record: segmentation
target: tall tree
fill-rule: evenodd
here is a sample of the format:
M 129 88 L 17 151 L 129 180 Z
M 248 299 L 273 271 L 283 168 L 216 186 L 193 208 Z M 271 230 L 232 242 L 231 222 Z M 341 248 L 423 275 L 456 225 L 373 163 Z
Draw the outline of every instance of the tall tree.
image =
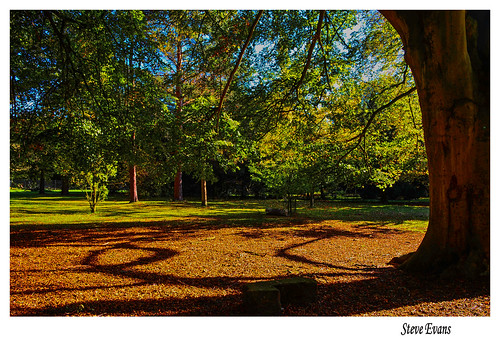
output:
M 162 50 L 167 61 L 167 70 L 165 74 L 165 83 L 172 95 L 170 105 L 172 113 L 172 136 L 174 140 L 170 151 L 172 158 L 177 161 L 174 185 L 174 200 L 182 200 L 182 172 L 192 173 L 202 184 L 206 181 L 214 180 L 212 176 L 212 163 L 222 159 L 215 157 L 220 150 L 218 142 L 225 139 L 223 130 L 218 136 L 214 133 L 218 128 L 219 120 L 213 120 L 217 106 L 224 98 L 220 93 L 227 93 L 230 82 L 227 78 L 234 74 L 234 57 L 239 51 L 241 55 L 245 48 L 239 48 L 248 36 L 249 19 L 254 14 L 243 11 L 169 11 L 159 15 L 159 27 L 161 27 Z M 221 121 L 220 126 L 226 126 Z M 217 117 L 222 116 L 219 111 Z
M 170 92 L 174 103 L 171 103 L 172 113 L 174 114 L 173 127 L 174 148 L 171 152 L 177 160 L 175 167 L 174 192 L 173 197 L 175 201 L 183 201 L 182 177 L 183 171 L 182 139 L 185 117 L 185 107 L 193 99 L 192 92 L 198 78 L 198 73 L 200 62 L 198 58 L 197 50 L 201 33 L 199 29 L 201 12 L 195 11 L 167 11 L 153 15 L 156 27 L 159 31 L 158 36 L 161 42 L 160 48 L 167 62 L 167 70 L 165 73 L 165 83 Z
M 57 106 L 63 100 L 60 91 L 63 87 L 64 80 L 61 79 L 57 62 L 57 54 L 54 48 L 56 41 L 52 35 L 50 28 L 41 11 L 12 11 L 10 15 L 11 58 L 10 69 L 10 92 L 11 98 L 10 105 L 11 171 L 15 174 L 24 173 L 38 178 L 40 194 L 44 192 L 45 178 L 48 173 L 53 171 L 54 165 L 53 159 L 57 149 L 56 145 L 61 118 L 64 114 Z
M 418 89 L 429 168 L 430 202 L 430 215 L 428 229 L 419 249 L 400 267 L 409 271 L 458 273 L 464 275 L 474 277 L 489 270 L 490 250 L 490 59 L 490 15 L 488 11 L 382 11 L 384 15 L 399 33 L 405 48 L 405 59 L 412 70 Z
M 75 143 L 74 139 L 83 137 L 74 132 L 82 131 L 82 124 L 97 130 L 102 139 L 113 143 L 98 143 L 103 150 L 96 150 L 92 155 L 106 155 L 106 162 L 114 162 L 114 156 L 122 158 L 130 164 L 131 183 L 133 189 L 135 171 L 144 137 L 151 117 L 151 111 L 159 110 L 158 100 L 162 94 L 157 92 L 156 80 L 151 71 L 159 64 L 156 52 L 156 46 L 147 34 L 145 17 L 141 11 L 22 11 L 11 15 L 15 20 L 13 27 L 13 37 L 22 37 L 12 45 L 19 50 L 19 58 L 21 66 L 38 69 L 42 78 L 37 79 L 39 90 L 30 90 L 45 103 L 34 117 L 48 123 L 52 122 L 42 117 L 43 112 L 49 113 L 59 125 L 64 125 L 58 136 L 64 145 L 72 147 Z M 24 21 L 32 16 L 41 28 L 39 55 L 43 57 L 39 60 L 22 57 L 27 50 L 21 46 L 29 40 L 22 38 L 23 32 L 37 33 Z M 67 170 L 73 168 L 74 173 L 78 173 L 77 169 L 68 165 L 85 165 L 79 158 L 89 157 L 88 153 L 68 153 L 68 158 L 52 158 L 60 163 L 58 169 L 64 177 L 68 175 Z M 17 83 L 15 93 L 30 87 L 29 78 L 21 75 L 16 67 L 12 69 L 15 74 L 10 78 Z M 12 112 L 19 111 L 20 106 L 19 99 L 26 103 L 33 102 L 16 95 Z M 131 190 L 132 201 L 137 198 L 137 190 Z M 49 91 L 44 90 L 45 84 L 50 84 Z M 50 130 L 46 128 L 45 137 Z

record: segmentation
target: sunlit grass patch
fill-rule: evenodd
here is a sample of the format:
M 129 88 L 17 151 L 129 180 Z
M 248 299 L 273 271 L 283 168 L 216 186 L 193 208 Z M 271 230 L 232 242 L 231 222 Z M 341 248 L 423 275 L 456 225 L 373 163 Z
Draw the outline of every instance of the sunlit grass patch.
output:
M 427 206 L 393 205 L 387 205 L 375 203 L 344 203 L 338 202 L 323 202 L 316 204 L 313 209 L 304 204 L 296 210 L 299 215 L 312 219 L 322 220 L 327 219 L 348 222 L 378 222 L 380 226 L 390 227 L 396 229 L 424 232 L 427 227 L 429 210 Z
M 169 223 L 193 223 L 209 225 L 239 226 L 246 227 L 251 226 L 258 227 L 264 224 L 283 224 L 291 227 L 299 220 L 311 220 L 315 221 L 332 220 L 348 223 L 365 222 L 377 222 L 381 226 L 389 226 L 394 229 L 417 231 L 425 231 L 428 219 L 428 206 L 383 205 L 376 203 L 353 203 L 334 201 L 318 201 L 314 208 L 310 208 L 308 201 L 298 200 L 295 214 L 291 217 L 277 217 L 265 216 L 265 207 L 275 207 L 284 203 L 276 200 L 218 200 L 210 202 L 209 207 L 202 207 L 198 201 L 173 202 L 162 200 L 148 200 L 132 203 L 120 198 L 112 198 L 101 203 L 97 208 L 96 213 L 91 214 L 87 201 L 76 193 L 68 197 L 63 197 L 55 193 L 40 195 L 33 193 L 11 192 L 10 209 L 11 226 L 36 225 L 59 227 L 84 225 L 128 226 Z

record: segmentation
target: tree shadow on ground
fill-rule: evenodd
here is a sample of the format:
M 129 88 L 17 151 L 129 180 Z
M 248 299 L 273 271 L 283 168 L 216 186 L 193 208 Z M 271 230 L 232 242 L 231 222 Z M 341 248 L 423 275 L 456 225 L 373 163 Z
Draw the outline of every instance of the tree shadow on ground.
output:
M 410 313 L 406 312 L 403 316 L 454 316 L 455 312 L 449 308 L 438 310 L 421 308 L 420 304 L 437 303 L 461 299 L 471 299 L 476 297 L 489 295 L 489 286 L 486 280 L 477 282 L 445 281 L 411 276 L 390 268 L 384 268 L 370 274 L 370 278 L 355 281 L 343 282 L 328 285 L 318 284 L 318 301 L 304 306 L 285 306 L 283 312 L 284 316 L 356 316 L 395 309 L 402 307 L 414 307 Z M 220 296 L 209 296 L 180 298 L 176 297 L 165 297 L 158 299 L 117 299 L 85 301 L 63 305 L 54 305 L 37 309 L 26 309 L 22 316 L 76 316 L 80 315 L 129 316 L 162 316 L 166 315 L 189 316 L 246 316 L 242 294 L 231 294 Z M 241 289 L 244 282 L 255 278 L 220 278 L 214 277 L 209 279 L 196 279 L 199 285 L 206 286 L 237 287 Z M 179 281 L 188 283 L 193 279 L 179 277 Z M 313 277 L 327 274 L 309 274 L 308 277 Z
M 32 309 L 28 310 L 25 316 L 73 316 L 77 315 L 108 316 L 166 316 L 170 315 L 183 316 L 241 316 L 241 299 L 240 295 L 229 295 L 218 297 L 176 298 L 148 299 L 120 300 L 108 300 L 88 301 L 59 306 L 40 309 Z
M 167 220 L 140 221 L 77 223 L 48 224 L 44 225 L 36 224 L 17 224 L 10 227 L 10 245 L 20 247 L 40 247 L 61 244 L 59 243 L 114 242 L 113 235 L 118 235 L 118 241 L 129 237 L 138 240 L 145 240 L 153 238 L 167 238 L 173 235 L 180 236 L 187 238 L 201 231 L 216 231 L 236 226 L 246 229 L 238 234 L 247 238 L 261 238 L 267 230 L 279 228 L 291 228 L 281 232 L 287 234 L 291 233 L 297 236 L 315 238 L 330 238 L 345 235 L 352 237 L 371 238 L 375 235 L 402 233 L 404 232 L 395 228 L 386 227 L 389 223 L 385 222 L 365 223 L 354 226 L 356 230 L 351 232 L 338 229 L 328 225 L 310 228 L 311 221 L 301 217 L 289 219 L 285 218 L 276 218 L 266 219 L 263 215 L 257 220 L 253 214 L 240 214 L 236 219 L 229 217 L 191 217 Z M 126 231 L 130 228 L 147 228 L 149 232 L 142 232 L 138 235 L 134 232 Z
M 288 307 L 284 314 L 304 316 L 310 315 L 319 316 L 352 316 L 387 311 L 399 308 L 406 307 L 403 316 L 455 316 L 460 313 L 447 306 L 444 308 L 430 307 L 429 303 L 438 303 L 461 299 L 468 299 L 483 296 L 489 296 L 489 281 L 485 279 L 474 282 L 455 280 L 444 280 L 436 278 L 426 278 L 407 274 L 392 268 L 383 268 L 371 271 L 370 278 L 346 282 L 339 282 L 327 285 L 320 284 L 318 288 L 319 302 L 306 307 Z M 380 314 L 387 316 L 387 312 Z
M 391 222 L 381 219 L 356 225 L 347 230 L 326 224 L 309 225 L 323 220 L 300 217 L 268 219 L 262 214 L 246 212 L 242 214 L 197 216 L 187 219 L 161 220 L 138 222 L 58 224 L 48 226 L 31 224 L 11 225 L 11 246 L 22 248 L 57 246 L 80 247 L 96 247 L 86 251 L 85 257 L 70 271 L 89 276 L 99 274 L 115 276 L 133 280 L 133 283 L 116 285 L 109 284 L 55 288 L 11 289 L 11 294 L 30 295 L 43 294 L 62 291 L 68 293 L 113 288 L 124 289 L 159 283 L 166 283 L 206 289 L 215 288 L 239 292 L 219 296 L 144 298 L 91 300 L 83 298 L 80 302 L 60 305 L 53 301 L 49 306 L 38 308 L 23 308 L 22 312 L 10 311 L 14 315 L 58 316 L 65 315 L 123 315 L 240 316 L 245 314 L 242 304 L 242 292 L 244 283 L 291 277 L 241 276 L 223 276 L 189 277 L 163 273 L 137 270 L 140 266 L 167 260 L 178 255 L 181 251 L 148 242 L 167 242 L 176 238 L 196 238 L 198 232 L 221 230 L 236 223 L 244 229 L 235 233 L 246 238 L 258 239 L 264 236 L 285 240 L 290 235 L 308 239 L 281 247 L 272 256 L 309 267 L 302 275 L 319 280 L 318 301 L 305 307 L 285 307 L 284 315 L 343 316 L 358 315 L 433 302 L 443 302 L 489 295 L 489 283 L 487 279 L 475 282 L 451 280 L 429 279 L 412 276 L 389 267 L 384 268 L 343 266 L 331 261 L 317 261 L 303 254 L 297 255 L 292 250 L 319 241 L 341 237 L 367 239 L 401 233 L 402 231 L 388 226 Z M 141 256 L 118 264 L 101 264 L 99 260 L 106 252 L 118 250 L 138 251 Z M 320 279 L 340 277 L 338 282 L 327 284 Z M 453 315 L 453 311 L 439 311 L 440 316 Z M 355 280 L 343 281 L 341 277 L 354 276 Z M 426 314 L 417 310 L 414 315 Z M 318 267 L 327 270 L 318 272 Z M 286 229 L 270 230 L 277 227 Z
M 55 316 L 74 315 L 124 315 L 129 316 L 148 315 L 213 316 L 245 316 L 245 311 L 242 302 L 243 284 L 250 282 L 286 278 L 292 276 L 271 277 L 215 276 L 199 277 L 186 277 L 163 273 L 138 270 L 138 266 L 166 260 L 176 256 L 180 251 L 165 247 L 160 247 L 137 242 L 166 241 L 172 237 L 165 228 L 137 232 L 114 228 L 101 230 L 80 228 L 75 231 L 47 231 L 39 244 L 49 245 L 82 246 L 99 245 L 100 249 L 90 250 L 73 271 L 88 276 L 99 274 L 115 276 L 134 280 L 133 283 L 116 286 L 124 289 L 162 283 L 208 289 L 231 289 L 231 294 L 216 296 L 147 298 L 83 300 L 79 302 L 60 305 L 55 302 L 42 308 L 25 308 L 22 312 L 10 311 L 14 315 Z M 342 237 L 371 238 L 375 232 L 370 228 L 357 231 L 344 231 L 323 228 L 293 230 L 297 235 L 313 239 L 280 248 L 274 256 L 284 258 L 295 263 L 312 266 L 303 276 L 317 279 L 350 276 L 350 280 L 326 284 L 320 281 L 318 288 L 318 301 L 306 306 L 284 306 L 284 315 L 311 316 L 353 316 L 405 307 L 417 306 L 423 303 L 443 302 L 489 295 L 489 284 L 487 280 L 472 282 L 453 280 L 447 281 L 435 278 L 425 278 L 408 275 L 391 267 L 382 268 L 341 266 L 333 262 L 315 261 L 303 255 L 295 255 L 290 250 L 328 238 Z M 66 293 L 107 289 L 114 286 L 104 283 L 100 285 L 48 289 L 44 288 L 17 291 L 11 287 L 11 294 L 34 295 L 60 291 Z M 113 250 L 125 250 L 140 251 L 141 256 L 118 264 L 104 265 L 99 260 L 102 255 Z M 437 312 L 438 316 L 454 315 L 453 311 L 442 310 Z M 429 312 L 416 309 L 412 315 L 424 315 Z M 338 271 L 314 271 L 317 266 Z M 397 231 L 376 230 L 380 233 L 396 233 Z M 28 248 L 31 243 L 20 243 Z M 41 231 L 30 232 L 36 234 Z

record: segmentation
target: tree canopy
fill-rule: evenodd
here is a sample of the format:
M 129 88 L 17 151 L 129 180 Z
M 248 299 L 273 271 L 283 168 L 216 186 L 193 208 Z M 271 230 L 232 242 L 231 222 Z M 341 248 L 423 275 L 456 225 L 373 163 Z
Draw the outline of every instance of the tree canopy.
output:
M 270 195 L 313 193 L 319 189 L 356 188 L 373 185 L 382 191 L 399 182 L 426 178 L 426 161 L 421 124 L 421 116 L 412 75 L 403 58 L 402 45 L 394 29 L 377 11 L 230 11 L 216 10 L 194 11 L 11 11 L 11 178 L 46 177 L 52 174 L 67 176 L 88 189 L 97 179 L 104 194 L 110 182 L 126 182 L 126 165 L 137 165 L 140 184 L 154 183 L 153 187 L 169 186 L 180 169 L 200 181 L 216 182 L 219 176 L 245 168 L 251 171 L 253 181 L 261 184 Z

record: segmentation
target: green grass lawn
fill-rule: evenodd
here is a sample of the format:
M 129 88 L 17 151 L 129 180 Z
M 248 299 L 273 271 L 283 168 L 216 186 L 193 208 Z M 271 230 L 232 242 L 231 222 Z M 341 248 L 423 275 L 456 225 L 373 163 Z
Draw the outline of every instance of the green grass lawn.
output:
M 283 207 L 282 203 L 275 200 L 220 200 L 209 202 L 209 207 L 201 207 L 198 201 L 173 202 L 162 200 L 145 200 L 131 204 L 122 196 L 112 197 L 98 205 L 96 213 L 92 214 L 82 192 L 72 192 L 70 196 L 64 197 L 54 192 L 41 195 L 36 192 L 13 190 L 10 197 L 10 219 L 12 228 L 34 227 L 36 226 L 56 228 L 97 226 L 101 225 L 132 226 L 136 225 L 175 222 L 200 222 L 208 224 L 219 224 L 249 226 L 258 226 L 264 223 L 281 222 L 291 219 L 309 220 L 319 222 L 323 220 L 336 220 L 350 223 L 389 227 L 395 229 L 420 231 L 424 232 L 427 228 L 428 216 L 428 207 L 397 204 L 383 205 L 379 203 L 358 203 L 338 201 L 317 201 L 314 209 L 308 207 L 308 201 L 297 200 L 297 212 L 292 218 L 264 216 L 265 207 Z

